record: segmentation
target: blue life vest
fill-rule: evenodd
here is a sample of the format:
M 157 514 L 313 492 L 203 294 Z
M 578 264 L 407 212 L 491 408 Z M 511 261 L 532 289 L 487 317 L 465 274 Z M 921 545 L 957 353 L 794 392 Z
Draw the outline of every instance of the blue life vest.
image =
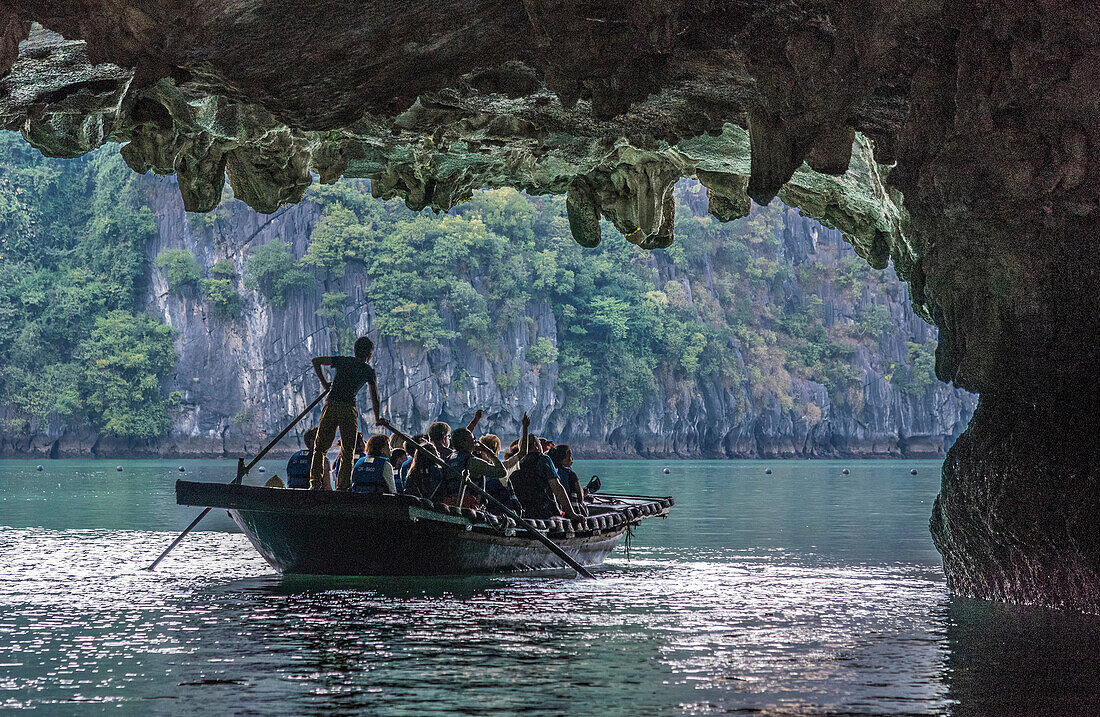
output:
M 524 509 L 524 517 L 543 519 L 562 516 L 562 512 L 551 487 L 551 481 L 559 481 L 549 458 L 541 454 L 528 454 L 520 463 L 516 471 L 512 473 L 509 481 Z
M 444 474 L 444 478 L 438 494 L 439 498 L 460 496 L 467 473 L 467 464 L 472 457 L 471 453 L 462 453 L 455 451 L 446 460 L 447 465 L 455 470 L 445 472 L 440 469 Z
M 332 465 L 332 471 L 334 475 L 338 475 L 340 470 L 341 460 L 342 462 L 342 456 L 338 456 L 334 461 Z M 353 462 L 353 471 L 357 461 L 366 456 L 366 453 L 359 453 L 354 455 Z
M 404 461 L 395 477 L 395 481 L 399 493 L 404 493 L 409 490 L 408 479 L 408 474 L 413 461 L 412 455 Z
M 288 481 L 287 487 L 297 489 L 307 489 L 309 486 L 309 476 L 312 459 L 312 451 L 306 449 L 302 449 L 294 454 L 289 460 L 286 469 Z
M 384 478 L 384 469 L 388 462 L 385 458 L 378 456 L 365 456 L 355 463 L 352 473 L 352 483 L 351 488 L 353 492 L 373 494 L 381 494 L 387 492 L 389 488 Z
M 510 485 L 506 485 L 498 478 L 486 478 L 484 481 L 484 490 L 511 510 L 517 512 L 522 511 L 522 506 L 519 502 L 515 492 Z M 498 514 L 499 510 L 493 503 L 488 503 L 484 508 L 490 512 Z

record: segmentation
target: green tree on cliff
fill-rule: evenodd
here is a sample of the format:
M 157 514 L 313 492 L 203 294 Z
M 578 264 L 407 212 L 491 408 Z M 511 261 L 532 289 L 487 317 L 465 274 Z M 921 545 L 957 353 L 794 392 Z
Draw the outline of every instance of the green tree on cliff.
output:
M 144 279 L 144 249 L 156 234 L 155 220 L 145 200 L 141 176 L 130 171 L 110 147 L 77 160 L 60 161 L 44 158 L 17 136 L 0 132 L 0 401 L 6 408 L 7 427 L 21 428 L 27 421 L 54 420 L 61 427 L 84 427 L 121 436 L 154 437 L 166 426 L 168 404 L 159 387 L 175 366 L 167 328 L 137 310 L 136 301 Z M 134 367 L 147 372 L 143 383 L 134 381 Z M 115 395 L 125 389 L 134 389 L 130 399 Z

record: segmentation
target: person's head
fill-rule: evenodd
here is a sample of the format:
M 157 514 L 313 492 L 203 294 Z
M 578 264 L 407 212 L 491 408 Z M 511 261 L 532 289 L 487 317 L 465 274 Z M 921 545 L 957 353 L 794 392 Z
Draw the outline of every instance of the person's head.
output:
M 404 449 L 405 445 L 405 440 L 396 434 L 390 436 L 389 440 L 391 452 L 400 449 Z
M 573 461 L 572 456 L 571 449 L 568 444 L 556 444 L 548 451 L 548 455 L 554 464 L 559 467 L 570 467 Z
M 421 444 L 425 443 L 429 439 L 427 434 L 417 434 L 412 437 L 415 442 Z
M 454 449 L 462 453 L 472 453 L 476 447 L 476 443 L 472 432 L 466 428 L 460 428 L 451 433 L 451 444 Z
M 310 427 L 304 434 L 303 439 L 307 448 L 311 450 L 313 449 L 318 431 L 318 427 Z
M 402 448 L 398 448 L 396 449 L 392 449 L 389 460 L 391 464 L 394 468 L 398 468 L 408 459 L 408 453 Z
M 537 436 L 531 434 L 528 438 L 528 443 L 527 454 L 540 454 L 544 453 L 541 442 Z
M 390 454 L 389 440 L 387 436 L 382 434 L 376 434 L 371 436 L 366 445 L 366 454 L 373 457 L 381 457 L 388 458 Z
M 494 454 L 498 454 L 501 448 L 501 442 L 498 436 L 494 434 L 486 434 L 480 441 L 486 448 Z
M 356 437 L 355 452 L 358 454 L 365 453 L 367 449 L 365 440 L 363 434 L 359 432 Z M 388 444 L 388 438 L 387 441 Z
M 354 353 L 355 357 L 363 361 L 368 361 L 372 355 L 374 344 L 372 340 L 366 336 L 362 336 L 357 339 L 354 345 Z
M 435 422 L 430 425 L 428 431 L 428 436 L 431 442 L 439 446 L 447 446 L 448 437 L 451 431 L 450 426 L 444 422 Z

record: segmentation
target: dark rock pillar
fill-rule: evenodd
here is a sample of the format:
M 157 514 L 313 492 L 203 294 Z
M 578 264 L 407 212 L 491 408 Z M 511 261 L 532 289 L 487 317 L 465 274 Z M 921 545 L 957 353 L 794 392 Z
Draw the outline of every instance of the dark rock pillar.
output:
M 944 464 L 941 491 L 934 505 L 931 527 L 935 544 L 942 554 L 950 590 L 961 595 L 1100 611 L 1100 440 L 1097 435 L 1096 407 L 1068 404 L 1038 408 L 1025 402 L 989 395 L 983 396 L 966 432 L 955 443 Z
M 1040 4 L 993 15 L 958 13 L 952 51 L 939 47 L 938 56 L 954 55 L 954 62 L 920 68 L 913 80 L 914 103 L 899 143 L 898 181 L 916 229 L 918 258 L 909 277 L 915 306 L 941 329 L 936 368 L 940 378 L 981 394 L 978 410 L 948 455 L 930 526 L 953 593 L 969 596 L 1100 611 L 1100 264 L 1097 258 L 1100 124 L 1082 119 L 1097 113 L 1100 49 L 1084 40 L 1081 29 L 1096 19 L 1086 4 L 1065 3 L 1052 12 Z

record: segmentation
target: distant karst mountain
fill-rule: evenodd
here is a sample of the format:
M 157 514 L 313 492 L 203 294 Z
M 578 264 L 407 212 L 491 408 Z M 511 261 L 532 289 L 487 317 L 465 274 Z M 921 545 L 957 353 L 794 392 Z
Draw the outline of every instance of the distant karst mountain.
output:
M 698 183 L 683 182 L 677 187 L 676 245 L 643 252 L 606 226 L 599 247 L 585 250 L 571 239 L 563 198 L 531 198 L 512 190 L 485 191 L 444 217 L 371 198 L 368 183 L 351 181 L 309 191 L 303 203 L 262 216 L 228 196 L 211 215 L 187 214 L 173 180 L 131 176 L 108 149 L 72 163 L 46 160 L 12 142 L 0 159 L 10 170 L 0 192 L 10 210 L 0 220 L 7 246 L 1 267 L 10 280 L 4 296 L 3 454 L 7 455 L 236 455 L 275 434 L 316 392 L 309 356 L 344 350 L 355 335 L 366 332 L 379 342 L 376 360 L 387 413 L 402 425 L 419 428 L 434 419 L 465 422 L 477 407 L 485 410 L 484 428 L 512 436 L 525 409 L 533 415 L 535 429 L 576 445 L 580 455 L 717 456 L 941 455 L 968 423 L 976 398 L 934 380 L 935 329 L 912 315 L 905 287 L 890 271 L 873 271 L 839 235 L 777 202 L 733 223 L 719 223 L 707 214 L 707 198 Z M 12 251 L 19 232 L 34 232 L 42 251 Z M 105 231 L 118 240 L 112 252 L 102 242 Z

